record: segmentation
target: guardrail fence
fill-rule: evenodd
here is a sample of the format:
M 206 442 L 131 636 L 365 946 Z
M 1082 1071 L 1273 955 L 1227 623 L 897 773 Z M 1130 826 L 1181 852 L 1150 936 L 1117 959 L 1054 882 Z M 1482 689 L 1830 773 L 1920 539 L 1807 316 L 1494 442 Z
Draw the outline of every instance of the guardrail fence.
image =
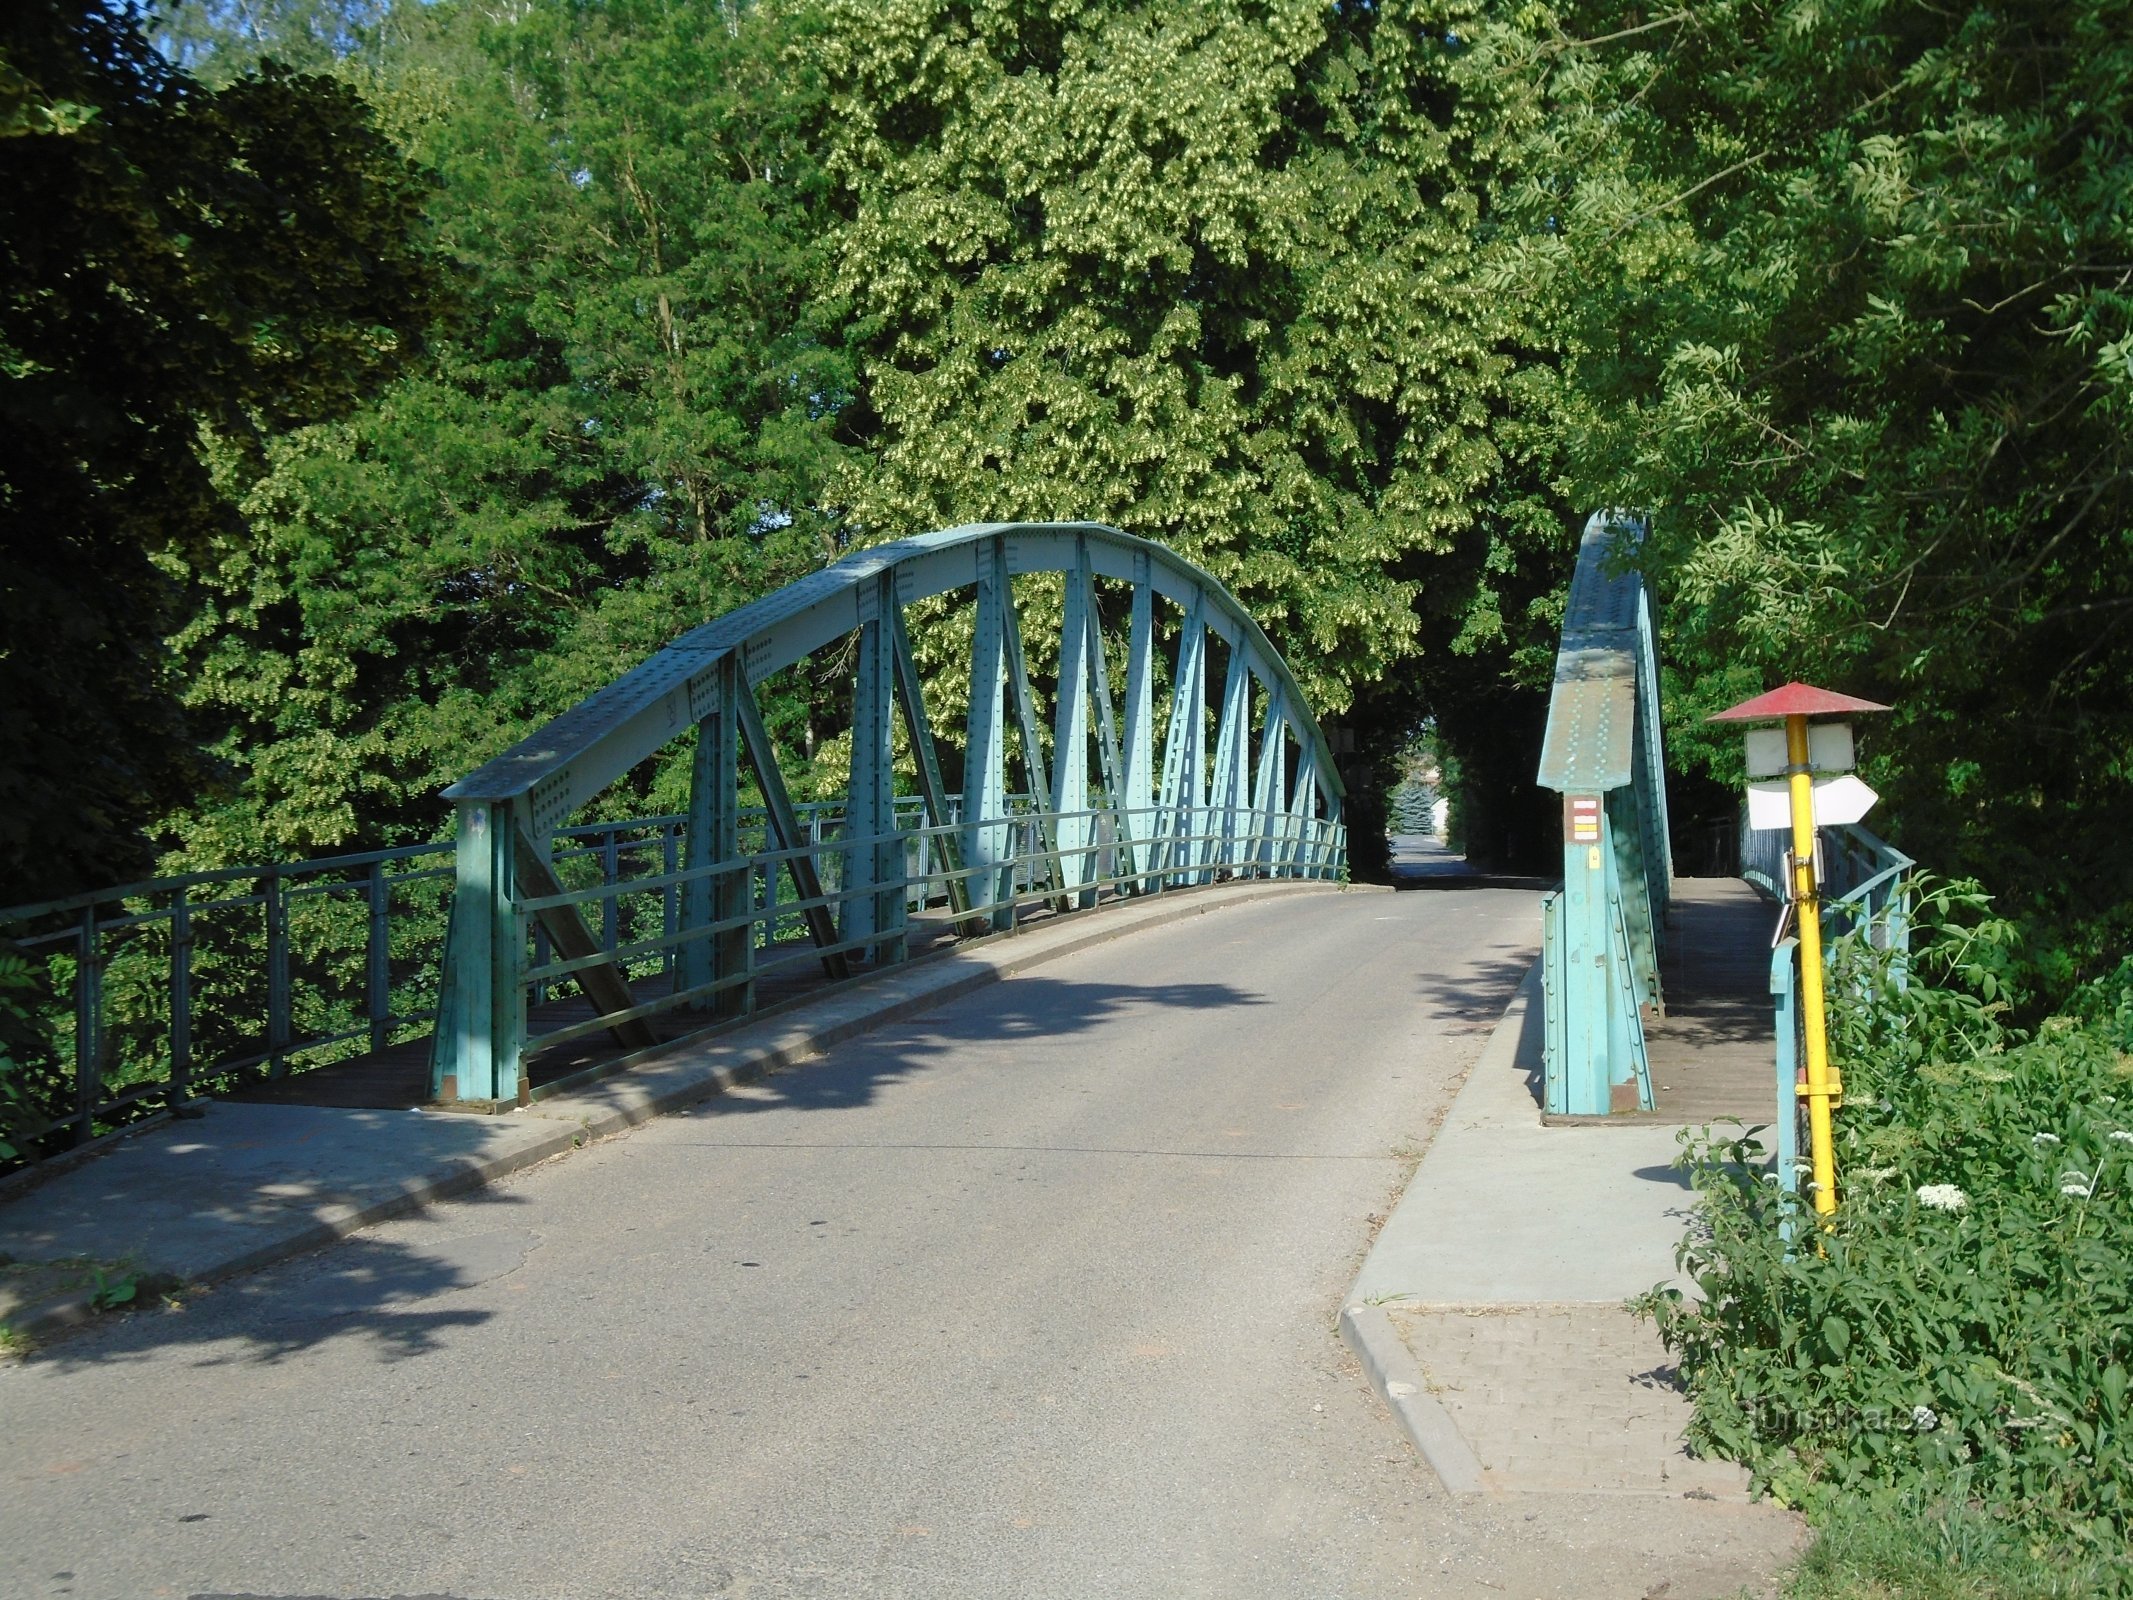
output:
M 1824 874 L 1822 912 L 1825 952 L 1829 952 L 1837 935 L 1858 929 L 1875 949 L 1903 952 L 1910 950 L 1910 876 L 1917 863 L 1863 827 L 1846 825 L 1820 829 Z M 1799 940 L 1788 936 L 1772 949 L 1769 986 L 1773 1001 L 1775 1053 L 1774 1171 L 1783 1190 L 1797 1193 L 1807 1106 L 1798 1089 L 1805 1080 L 1799 992 Z M 1742 875 L 1773 901 L 1781 901 L 1787 835 L 1777 830 L 1750 830 L 1744 816 L 1741 825 Z

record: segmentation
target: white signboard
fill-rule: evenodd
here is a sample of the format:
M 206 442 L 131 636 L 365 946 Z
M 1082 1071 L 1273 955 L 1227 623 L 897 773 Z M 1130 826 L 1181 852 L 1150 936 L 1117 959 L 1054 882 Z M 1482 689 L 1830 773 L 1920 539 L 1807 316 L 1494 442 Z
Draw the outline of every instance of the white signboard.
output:
M 1814 822 L 1819 826 L 1833 826 L 1859 822 L 1878 800 L 1878 794 L 1853 774 L 1813 780 Z M 1789 781 L 1780 779 L 1748 783 L 1749 826 L 1756 830 L 1789 830 L 1792 825 Z
M 1848 722 L 1809 723 L 1808 732 L 1810 770 L 1821 773 L 1849 772 L 1855 763 L 1852 729 Z M 1786 731 L 1782 726 L 1749 728 L 1745 733 L 1747 774 L 1751 780 L 1782 776 L 1788 766 Z

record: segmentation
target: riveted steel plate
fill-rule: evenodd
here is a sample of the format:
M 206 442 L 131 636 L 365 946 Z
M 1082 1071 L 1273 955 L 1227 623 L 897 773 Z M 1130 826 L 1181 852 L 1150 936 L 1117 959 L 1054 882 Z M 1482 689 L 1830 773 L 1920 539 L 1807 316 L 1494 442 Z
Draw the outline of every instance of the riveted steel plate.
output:
M 1542 786 L 1562 792 L 1598 793 L 1632 783 L 1638 695 L 1639 625 L 1643 581 L 1634 570 L 1615 570 L 1628 542 L 1641 536 L 1641 524 L 1602 513 L 1588 520 L 1569 593 L 1538 779 Z

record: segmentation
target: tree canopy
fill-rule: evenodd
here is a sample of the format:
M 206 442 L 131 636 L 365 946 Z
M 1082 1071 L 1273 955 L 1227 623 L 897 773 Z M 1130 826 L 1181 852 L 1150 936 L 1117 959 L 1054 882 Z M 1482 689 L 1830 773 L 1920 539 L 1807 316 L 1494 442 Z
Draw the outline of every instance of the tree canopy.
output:
M 441 285 L 422 238 L 423 181 L 380 131 L 365 100 L 341 83 L 268 70 L 208 92 L 149 47 L 138 12 L 62 0 L 23 0 L 0 20 L 0 569 L 0 722 L 0 867 L 16 896 L 56 893 L 146 865 L 141 824 L 191 799 L 210 776 L 182 716 L 164 639 L 179 623 L 187 572 L 234 516 L 211 468 L 214 456 L 256 457 L 266 436 L 348 409 L 418 351 Z
M 863 543 L 970 518 L 1093 516 L 1173 543 L 1233 587 L 1357 741 L 1363 832 L 1373 775 L 1428 720 L 1462 777 L 1462 814 L 1479 853 L 1539 864 L 1555 844 L 1530 780 L 1575 526 L 1597 504 L 1648 510 L 1643 561 L 1662 598 L 1668 719 L 1688 796 L 1722 810 L 1740 773 L 1704 714 L 1791 675 L 1894 701 L 1868 748 L 1886 827 L 1920 858 L 2022 897 L 2041 971 L 2067 978 L 2123 945 L 2133 873 L 2116 844 L 2129 794 L 2127 409 L 2133 386 L 2127 0 L 1926 9 L 1869 0 L 1727 0 L 1660 14 L 1619 0 L 1330 6 L 1307 0 L 525 0 L 503 9 L 446 0 L 194 0 L 157 19 L 116 6 L 34 0 L 5 23 L 6 388 L 7 708 L 31 733 L 0 768 L 12 888 L 122 876 L 154 843 L 174 866 L 431 835 L 439 787 L 675 634 Z M 779 685 L 769 710 L 780 737 L 831 765 L 843 710 L 829 681 Z M 948 618 L 931 650 L 952 694 L 958 633 Z M 677 772 L 653 768 L 638 798 L 675 801 Z
M 2133 929 L 2133 861 L 2119 845 L 2133 799 L 2133 318 L 2133 9 L 2119 0 L 2049 0 L 2019 7 L 1899 7 L 1872 0 L 1727 0 L 1659 16 L 1616 3 L 1528 9 L 1483 31 L 1473 77 L 1522 86 L 1506 113 L 1523 138 L 1501 198 L 1515 228 L 1494 271 L 1500 281 L 1551 301 L 1569 378 L 1560 424 L 1575 497 L 1652 510 L 1646 559 L 1664 591 L 1676 754 L 1737 781 L 1736 743 L 1700 727 L 1707 713 L 1789 676 L 1829 683 L 1897 707 L 1867 738 L 1889 825 L 1912 853 L 1944 872 L 1977 872 L 2029 916 L 2034 954 L 2061 975 L 2116 958 Z

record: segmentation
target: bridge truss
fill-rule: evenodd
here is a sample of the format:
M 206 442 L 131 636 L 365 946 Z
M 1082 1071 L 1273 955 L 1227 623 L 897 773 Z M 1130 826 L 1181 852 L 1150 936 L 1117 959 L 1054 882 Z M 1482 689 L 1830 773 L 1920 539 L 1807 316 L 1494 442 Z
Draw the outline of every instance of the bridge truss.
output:
M 507 1103 L 525 1097 L 527 1051 L 605 1029 L 626 1049 L 653 1044 L 652 1017 L 679 1009 L 713 1019 L 746 1015 L 771 964 L 818 960 L 831 978 L 908 958 L 911 916 L 932 909 L 966 935 L 1005 930 L 1032 904 L 1063 910 L 1230 876 L 1335 878 L 1345 867 L 1341 779 L 1298 684 L 1261 629 L 1216 579 L 1162 546 L 1092 522 L 963 526 L 862 550 L 757 602 L 693 630 L 445 792 L 456 809 L 455 882 L 431 1072 L 438 1101 Z M 631 768 L 678 738 L 694 739 L 691 799 L 673 869 L 571 890 L 558 878 L 549 848 L 560 827 Z M 827 829 L 793 804 L 754 691 L 771 674 L 853 641 L 849 788 Z M 912 650 L 906 611 L 916 602 L 968 589 L 975 599 L 968 711 L 957 742 L 935 728 Z M 1060 574 L 1058 669 L 1049 707 L 1041 704 L 1025 653 L 1017 576 Z M 527 1000 L 569 979 L 585 992 L 592 1013 L 531 1038 Z M 1179 612 L 1158 764 L 1156 695 L 1159 599 Z M 762 798 L 761 849 L 743 848 L 742 761 Z M 1124 641 L 1106 635 L 1099 579 L 1127 587 Z M 900 715 L 913 796 L 898 794 L 895 723 Z M 664 908 L 655 918 L 624 916 L 626 896 Z M 960 785 L 951 791 L 944 752 L 959 757 Z M 1122 657 L 1124 698 L 1113 697 L 1114 657 Z M 1221 665 L 1220 692 L 1209 701 L 1211 663 Z

